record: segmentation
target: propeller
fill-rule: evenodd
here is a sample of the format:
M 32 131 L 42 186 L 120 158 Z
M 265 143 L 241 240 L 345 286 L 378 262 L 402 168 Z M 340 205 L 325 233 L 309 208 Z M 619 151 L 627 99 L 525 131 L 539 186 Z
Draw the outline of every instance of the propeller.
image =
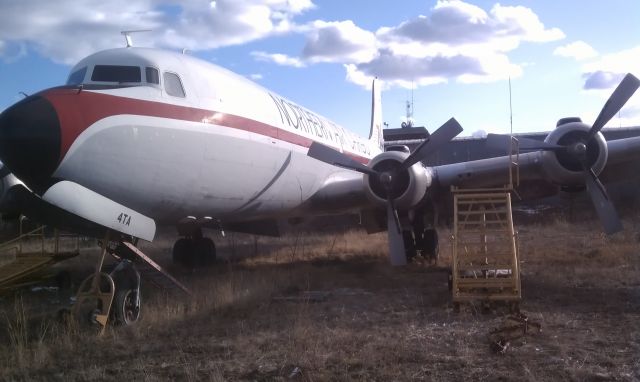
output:
M 401 174 L 415 164 L 423 160 L 436 151 L 444 144 L 459 134 L 463 129 L 455 119 L 451 118 L 414 150 L 403 162 L 391 167 L 378 170 L 366 166 L 338 151 L 314 141 L 308 150 L 308 156 L 329 164 L 353 170 L 371 176 L 381 184 L 386 194 L 386 206 L 389 252 L 390 261 L 392 265 L 406 265 L 406 257 L 402 229 L 394 202 L 394 192 L 398 187 L 398 183 L 402 181 Z
M 640 86 L 640 80 L 628 72 L 606 102 L 595 121 L 585 136 L 580 137 L 565 145 L 558 145 L 526 138 L 518 138 L 519 148 L 523 150 L 537 150 L 563 152 L 582 166 L 584 183 L 598 215 L 603 225 L 605 233 L 610 234 L 620 231 L 623 227 L 604 186 L 589 163 L 587 156 L 587 147 L 596 135 L 622 108 Z M 507 135 L 489 134 L 486 143 L 488 147 L 503 148 L 508 147 L 511 137 Z

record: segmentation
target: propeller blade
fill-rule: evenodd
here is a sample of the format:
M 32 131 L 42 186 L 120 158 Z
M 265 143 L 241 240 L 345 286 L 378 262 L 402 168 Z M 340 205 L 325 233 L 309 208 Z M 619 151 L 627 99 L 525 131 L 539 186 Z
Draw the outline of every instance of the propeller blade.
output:
M 546 142 L 524 137 L 518 137 L 517 139 L 519 151 L 544 150 L 558 150 L 563 149 L 566 147 L 555 144 L 551 144 Z M 488 148 L 502 150 L 508 153 L 511 142 L 511 136 L 502 134 L 490 134 L 487 135 L 485 143 Z
M 589 140 L 606 125 L 609 120 L 615 116 L 629 99 L 640 86 L 640 80 L 630 73 L 627 73 L 623 79 L 608 99 L 589 132 L 588 139 Z
M 404 171 L 416 163 L 424 159 L 439 149 L 444 144 L 450 141 L 461 132 L 464 130 L 454 117 L 452 118 L 446 122 L 415 149 L 399 167 L 397 171 Z
M 349 169 L 366 174 L 373 175 L 377 175 L 377 172 L 334 149 L 314 141 L 309 148 L 307 155 L 313 158 L 328 164 L 334 165 Z
M 604 232 L 609 235 L 621 231 L 623 227 L 615 209 L 604 187 L 592 169 L 588 169 L 585 173 L 585 182 L 587 190 L 590 196 L 600 220 L 604 228 Z
M 388 237 L 389 255 L 390 261 L 393 266 L 401 266 L 407 264 L 404 242 L 401 228 L 397 214 L 392 199 L 388 199 L 387 206 L 387 229 Z
M 0 169 L 0 179 L 5 177 L 6 176 L 11 173 L 10 171 L 6 166 L 2 166 Z

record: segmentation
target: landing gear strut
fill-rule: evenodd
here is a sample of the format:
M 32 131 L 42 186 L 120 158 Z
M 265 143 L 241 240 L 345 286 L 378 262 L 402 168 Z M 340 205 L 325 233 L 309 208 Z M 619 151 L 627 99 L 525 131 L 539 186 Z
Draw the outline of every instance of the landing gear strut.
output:
M 418 210 L 409 216 L 411 223 L 411 230 L 402 232 L 406 251 L 407 260 L 409 261 L 418 254 L 433 264 L 437 263 L 439 253 L 438 236 L 437 231 L 434 227 L 435 223 L 428 228 L 425 228 L 425 218 L 426 214 L 425 210 Z M 430 216 L 435 214 L 432 211 Z M 433 221 L 435 221 L 435 215 Z
M 203 237 L 201 229 L 197 229 L 194 234 L 177 240 L 173 247 L 172 256 L 174 263 L 182 265 L 189 268 L 193 268 L 209 266 L 215 263 L 216 257 L 216 248 L 213 240 L 207 237 Z
M 99 335 L 103 333 L 109 318 L 113 318 L 117 324 L 128 325 L 135 323 L 139 319 L 141 306 L 140 293 L 140 275 L 131 260 L 119 256 L 118 246 L 114 249 L 109 247 L 111 234 L 107 233 L 101 245 L 102 251 L 99 261 L 93 274 L 84 280 L 81 284 L 71 314 L 81 323 L 88 323 L 99 327 Z M 111 272 L 107 273 L 102 270 L 107 251 L 120 260 Z

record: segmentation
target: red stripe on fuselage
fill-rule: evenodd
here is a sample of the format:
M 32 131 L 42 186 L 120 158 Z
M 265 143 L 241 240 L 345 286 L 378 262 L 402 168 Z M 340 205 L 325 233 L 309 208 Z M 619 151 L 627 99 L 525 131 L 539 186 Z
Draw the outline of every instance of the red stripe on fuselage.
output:
M 41 95 L 47 99 L 54 105 L 60 121 L 61 131 L 61 140 L 60 161 L 62 160 L 77 137 L 85 130 L 99 120 L 112 116 L 126 114 L 156 117 L 213 124 L 250 132 L 277 139 L 307 148 L 312 144 L 312 139 L 294 133 L 277 127 L 241 116 L 202 109 L 171 104 L 123 97 L 74 89 L 61 88 L 45 91 Z M 365 164 L 369 162 L 368 158 L 344 152 L 357 161 Z

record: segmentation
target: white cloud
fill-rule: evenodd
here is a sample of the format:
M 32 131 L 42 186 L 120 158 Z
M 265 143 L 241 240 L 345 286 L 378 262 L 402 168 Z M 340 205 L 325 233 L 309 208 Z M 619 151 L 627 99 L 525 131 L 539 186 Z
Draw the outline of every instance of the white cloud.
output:
M 584 89 L 588 90 L 591 89 L 609 89 L 614 87 L 618 85 L 624 76 L 624 74 L 620 73 L 616 73 L 598 70 L 598 71 L 583 74 L 584 79 L 585 77 Z
M 523 42 L 547 42 L 563 38 L 564 34 L 557 28 L 547 29 L 531 9 L 523 7 L 509 7 L 496 4 L 489 13 L 478 7 L 458 0 L 451 1 L 439 1 L 433 9 L 430 16 L 422 16 L 401 23 L 397 26 L 380 28 L 377 32 L 379 51 L 377 56 L 371 61 L 347 67 L 347 78 L 357 84 L 361 84 L 363 78 L 380 77 L 392 85 L 407 87 L 412 83 L 423 85 L 445 82 L 452 79 L 465 83 L 490 82 L 520 76 L 524 65 L 511 63 L 506 53 L 516 48 Z
M 203 50 L 243 43 L 292 30 L 295 26 L 291 19 L 314 6 L 311 0 L 247 0 L 243 1 L 219 0 L 213 2 L 194 0 L 179 1 L 175 0 L 142 0 L 138 1 L 120 0 L 89 0 L 85 1 L 61 0 L 53 2 L 44 2 L 37 0 L 3 2 L 0 8 L 0 34 L 5 43 L 26 43 L 30 48 L 55 61 L 70 64 L 97 50 L 124 45 L 120 30 L 152 28 L 153 32 L 133 36 L 138 45 L 167 47 L 180 49 Z
M 438 1 L 429 16 L 422 16 L 403 22 L 393 27 L 381 27 L 374 33 L 362 29 L 349 20 L 336 22 L 316 21 L 296 28 L 297 32 L 307 34 L 307 40 L 297 61 L 291 56 L 277 57 L 280 63 L 300 65 L 304 63 L 328 62 L 341 63 L 345 66 L 347 81 L 369 88 L 373 77 L 383 79 L 388 87 L 397 86 L 408 88 L 415 85 L 422 86 L 455 80 L 464 83 L 489 82 L 520 76 L 523 72 L 522 65 L 511 63 L 506 53 L 516 48 L 523 42 L 543 43 L 564 38 L 563 32 L 556 28 L 546 28 L 531 9 L 519 6 L 513 7 L 496 4 L 488 12 L 477 6 L 458 0 Z
M 290 66 L 300 68 L 307 65 L 301 60 L 295 57 L 291 57 L 284 54 L 276 53 L 268 53 L 260 51 L 255 51 L 250 53 L 254 58 L 260 61 L 271 62 L 284 66 Z
M 584 60 L 590 58 L 596 57 L 598 55 L 597 51 L 584 41 L 579 40 L 568 44 L 563 46 L 558 47 L 554 50 L 553 54 L 559 56 L 573 58 L 577 60 Z
M 583 86 L 585 90 L 596 89 L 612 89 L 617 85 L 626 73 L 631 73 L 640 78 L 640 45 L 629 49 L 604 55 L 593 61 L 587 63 L 583 65 L 582 70 L 585 81 Z
M 344 63 L 365 62 L 370 60 L 376 55 L 376 39 L 373 33 L 357 27 L 350 19 L 346 21 L 332 22 L 316 21 L 312 23 L 311 29 L 305 45 L 302 52 L 302 58 L 311 62 L 332 62 Z
M 604 55 L 594 60 L 583 65 L 582 69 L 584 81 L 585 81 L 583 86 L 587 93 L 600 98 L 603 105 L 606 100 L 611 94 L 613 90 L 620 82 L 626 73 L 631 73 L 640 78 L 640 45 L 632 48 Z M 621 110 L 607 125 L 610 126 L 640 126 L 640 91 L 636 91 Z M 595 119 L 600 110 L 590 110 L 585 113 L 584 120 L 589 123 Z
M 403 43 L 420 42 L 424 44 L 443 44 L 451 48 L 477 45 L 490 46 L 492 50 L 513 50 L 521 41 L 542 42 L 557 40 L 565 36 L 558 28 L 546 29 L 537 16 L 531 9 L 519 6 L 514 7 L 494 5 L 489 14 L 479 7 L 457 0 L 450 1 L 438 1 L 430 16 L 422 16 L 402 23 L 395 27 L 380 28 L 377 32 L 378 36 L 383 40 Z
M 257 81 L 263 79 L 263 75 L 258 73 L 253 73 L 249 75 L 249 78 L 255 81 Z
M 373 75 L 386 81 L 387 86 L 421 86 L 453 80 L 465 83 L 494 81 L 520 75 L 524 66 L 512 63 L 506 54 L 525 42 L 543 43 L 565 37 L 559 29 L 546 27 L 529 7 L 495 5 L 488 11 L 460 0 L 438 1 L 428 16 L 420 16 L 374 32 L 363 29 L 350 20 L 336 21 L 315 21 L 304 24 L 296 23 L 299 15 L 315 7 L 312 0 L 216 0 L 212 1 L 192 0 L 115 0 L 107 1 L 99 0 L 42 2 L 38 0 L 8 1 L 0 5 L 0 57 L 7 58 L 14 46 L 35 51 L 58 62 L 70 64 L 96 50 L 125 45 L 119 31 L 129 29 L 152 29 L 153 32 L 134 35 L 135 45 L 165 47 L 198 51 L 239 44 L 288 33 L 303 33 L 307 38 L 298 55 L 267 52 L 251 52 L 255 59 L 298 68 L 321 62 L 343 64 L 349 81 L 369 88 Z

